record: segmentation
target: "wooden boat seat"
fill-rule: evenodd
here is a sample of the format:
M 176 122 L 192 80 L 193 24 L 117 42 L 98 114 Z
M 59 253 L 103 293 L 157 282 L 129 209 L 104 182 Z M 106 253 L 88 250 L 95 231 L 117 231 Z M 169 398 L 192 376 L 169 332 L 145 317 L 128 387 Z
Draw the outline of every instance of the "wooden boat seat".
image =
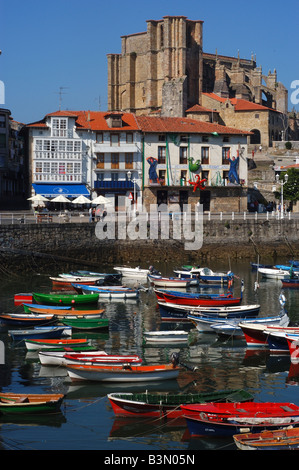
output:
M 290 412 L 295 411 L 293 409 L 288 406 L 281 406 L 282 409 L 287 412 Z
M 200 398 L 195 395 L 186 394 L 174 395 L 165 393 L 163 394 L 155 394 L 151 395 L 141 394 L 141 398 L 145 401 L 150 404 L 164 403 L 170 405 L 179 405 L 183 403 L 192 403 L 190 402 L 198 403 L 199 399 Z
M 22 397 L 18 398 L 16 401 L 15 399 L 15 403 L 27 403 L 29 402 L 29 398 L 27 397 Z
M 0 402 L 5 403 L 11 404 L 12 403 L 28 403 L 30 401 L 28 397 L 27 396 L 16 398 L 11 397 L 11 398 L 2 396 L 1 398 L 0 396 Z
M 20 397 L 16 399 L 12 398 L 9 398 L 1 397 L 0 400 L 1 403 L 9 404 L 16 403 L 29 403 L 29 398 L 27 397 Z

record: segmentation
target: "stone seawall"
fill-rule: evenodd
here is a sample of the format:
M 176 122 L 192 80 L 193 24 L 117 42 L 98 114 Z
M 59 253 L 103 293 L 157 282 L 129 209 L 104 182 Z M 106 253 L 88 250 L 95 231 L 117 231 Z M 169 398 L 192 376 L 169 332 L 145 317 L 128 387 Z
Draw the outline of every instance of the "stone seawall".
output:
M 298 238 L 299 220 L 281 220 L 273 219 L 261 221 L 249 220 L 205 221 L 203 225 L 203 243 L 201 249 L 185 250 L 185 240 L 163 239 L 159 238 L 153 239 L 119 240 L 117 234 L 115 239 L 108 239 L 100 240 L 96 235 L 95 224 L 82 223 L 58 224 L 4 225 L 0 226 L 0 275 L 7 269 L 29 269 L 34 261 L 40 271 L 44 265 L 48 271 L 57 264 L 69 265 L 72 269 L 102 265 L 139 264 L 146 265 L 160 262 L 197 263 L 218 259 L 246 259 L 255 261 L 259 254 L 261 262 L 275 262 L 277 256 L 299 258 L 299 242 Z

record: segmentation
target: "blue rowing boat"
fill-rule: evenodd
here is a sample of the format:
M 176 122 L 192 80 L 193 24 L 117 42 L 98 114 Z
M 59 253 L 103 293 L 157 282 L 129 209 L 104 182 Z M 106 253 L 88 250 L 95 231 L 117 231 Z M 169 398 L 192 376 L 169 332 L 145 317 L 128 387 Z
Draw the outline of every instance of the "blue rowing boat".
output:
M 13 340 L 21 341 L 27 339 L 59 339 L 63 336 L 67 336 L 71 335 L 72 329 L 71 327 L 63 326 L 52 326 L 46 327 L 34 327 L 33 329 L 23 330 L 9 330 L 8 333 Z

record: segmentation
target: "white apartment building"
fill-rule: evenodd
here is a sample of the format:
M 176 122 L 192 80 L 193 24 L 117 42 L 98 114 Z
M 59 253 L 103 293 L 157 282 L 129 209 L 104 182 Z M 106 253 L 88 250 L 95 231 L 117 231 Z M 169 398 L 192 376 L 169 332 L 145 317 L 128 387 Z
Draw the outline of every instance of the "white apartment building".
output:
M 206 210 L 217 211 L 224 201 L 229 202 L 230 209 L 236 204 L 235 210 L 246 210 L 247 164 L 247 132 L 215 124 L 187 118 L 164 118 L 149 116 L 136 116 L 131 113 L 112 113 L 85 111 L 59 111 L 45 115 L 43 120 L 28 125 L 32 193 L 37 193 L 51 199 L 61 193 L 71 199 L 83 194 L 93 199 L 101 194 L 110 199 L 115 210 L 142 209 L 143 204 L 147 210 L 150 204 L 157 203 L 169 204 L 175 201 L 180 205 L 201 202 Z M 194 191 L 194 182 L 206 179 L 204 190 Z M 231 179 L 232 160 L 237 159 L 236 180 Z
M 228 203 L 229 210 L 246 210 L 247 202 L 248 167 L 247 162 L 247 142 L 248 132 L 212 123 L 186 118 L 177 118 L 138 116 L 137 120 L 143 136 L 143 180 L 144 188 L 143 195 L 145 206 L 155 203 L 171 204 L 175 202 L 181 205 L 200 202 L 204 205 L 204 209 L 214 211 L 222 210 L 224 202 Z M 206 180 L 204 189 L 194 191 L 194 184 L 198 180 Z M 150 167 L 153 162 L 157 179 L 151 177 Z M 236 168 L 236 179 L 232 177 L 234 165 Z
M 130 114 L 124 114 L 84 111 L 59 111 L 45 115 L 43 120 L 28 125 L 29 135 L 29 152 L 31 172 L 31 184 L 33 193 L 41 194 L 49 199 L 61 194 L 72 199 L 82 194 L 92 199 L 101 194 L 111 198 L 113 205 L 118 208 L 118 200 L 123 201 L 127 197 L 127 205 L 131 204 L 134 193 L 140 197 L 141 156 L 140 145 L 140 135 L 134 116 Z

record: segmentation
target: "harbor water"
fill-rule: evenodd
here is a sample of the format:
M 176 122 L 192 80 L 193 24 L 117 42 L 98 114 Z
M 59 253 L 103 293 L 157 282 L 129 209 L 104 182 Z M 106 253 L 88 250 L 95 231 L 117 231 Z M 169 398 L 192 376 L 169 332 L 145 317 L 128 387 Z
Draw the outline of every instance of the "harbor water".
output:
M 52 367 L 40 366 L 37 353 L 28 353 L 23 342 L 12 341 L 5 326 L 0 326 L 0 337 L 5 347 L 5 363 L 0 365 L 0 391 L 5 392 L 32 393 L 62 393 L 66 395 L 59 413 L 53 415 L 27 418 L 0 418 L 0 447 L 4 450 L 100 450 L 108 452 L 119 451 L 131 452 L 140 451 L 158 451 L 191 452 L 199 450 L 237 450 L 232 438 L 216 438 L 212 437 L 190 438 L 185 422 L 173 420 L 165 421 L 152 418 L 119 418 L 115 416 L 107 397 L 107 393 L 152 390 L 202 392 L 238 388 L 246 389 L 253 394 L 256 401 L 292 402 L 299 405 L 298 385 L 299 381 L 299 369 L 294 368 L 288 355 L 270 355 L 266 349 L 250 351 L 242 339 L 219 339 L 215 334 L 199 333 L 192 324 L 161 322 L 155 294 L 148 285 L 149 289 L 141 292 L 139 300 L 115 301 L 104 300 L 99 302 L 109 320 L 109 329 L 99 333 L 83 333 L 78 330 L 72 336 L 78 338 L 89 338 L 98 348 L 114 354 L 139 354 L 145 364 L 155 364 L 168 363 L 172 352 L 179 352 L 181 364 L 185 365 L 176 380 L 168 380 L 155 383 L 127 384 L 76 383 L 71 382 L 64 367 Z M 215 271 L 231 270 L 235 273 L 234 294 L 240 295 L 241 280 L 244 280 L 243 304 L 261 304 L 260 316 L 277 315 L 281 309 L 279 298 L 282 288 L 281 281 L 259 279 L 259 287 L 256 292 L 254 287 L 257 276 L 248 262 L 240 262 L 229 265 L 216 264 L 208 266 Z M 41 273 L 33 266 L 32 275 L 23 275 L 7 272 L 0 285 L 0 304 L 2 312 L 22 312 L 22 307 L 14 307 L 14 294 L 22 292 L 50 292 L 52 284 L 49 278 L 65 271 L 65 267 L 57 265 L 57 272 Z M 143 331 L 173 329 L 188 329 L 189 333 L 188 344 L 156 346 L 144 344 Z M 299 322 L 299 289 L 283 290 L 286 298 L 285 307 L 292 322 Z M 174 266 L 156 266 L 164 275 L 171 275 Z M 113 272 L 113 267 L 99 267 L 98 272 Z

